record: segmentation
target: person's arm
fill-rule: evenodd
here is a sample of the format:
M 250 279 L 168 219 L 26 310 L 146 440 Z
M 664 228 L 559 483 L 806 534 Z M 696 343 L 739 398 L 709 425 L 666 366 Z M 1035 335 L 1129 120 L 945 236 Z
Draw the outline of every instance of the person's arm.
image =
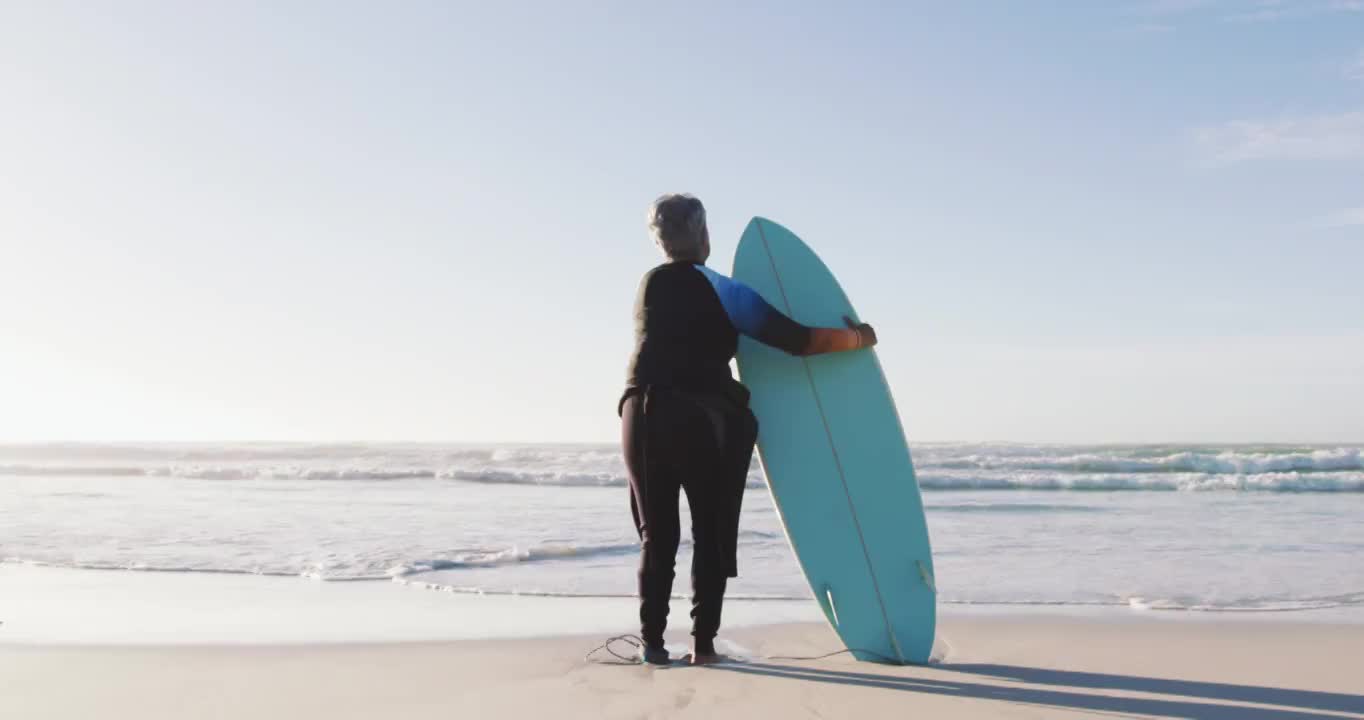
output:
M 845 328 L 809 327 L 796 322 L 769 304 L 756 291 L 744 284 L 699 266 L 712 283 L 728 315 L 739 332 L 758 341 L 796 356 L 805 356 L 854 350 L 874 346 L 877 341 L 875 332 L 869 324 L 853 322 L 848 316 L 844 318 Z
M 829 353 L 850 351 L 873 346 L 877 341 L 874 329 L 868 324 L 855 322 L 845 316 L 844 320 L 846 327 L 812 327 L 799 324 L 765 302 L 759 295 L 756 300 L 764 306 L 757 322 L 747 323 L 748 327 L 739 327 L 741 332 L 759 341 L 795 356 L 809 356 Z

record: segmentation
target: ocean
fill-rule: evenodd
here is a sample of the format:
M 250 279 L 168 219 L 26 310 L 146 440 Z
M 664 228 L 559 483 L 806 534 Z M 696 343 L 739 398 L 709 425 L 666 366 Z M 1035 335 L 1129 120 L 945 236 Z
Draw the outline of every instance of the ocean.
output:
M 637 550 L 620 452 L 613 445 L 250 444 L 0 445 L 0 561 L 11 563 L 129 572 L 251 574 L 334 582 L 395 583 L 460 593 L 572 596 L 631 596 Z M 1364 446 L 953 444 L 915 444 L 912 450 L 929 520 L 940 600 L 944 605 L 1118 607 L 1141 611 L 1285 613 L 1364 608 Z M 755 463 L 749 476 L 740 541 L 740 577 L 730 584 L 730 598 L 802 599 L 810 596 Z M 684 538 L 675 593 L 685 594 L 690 549 Z

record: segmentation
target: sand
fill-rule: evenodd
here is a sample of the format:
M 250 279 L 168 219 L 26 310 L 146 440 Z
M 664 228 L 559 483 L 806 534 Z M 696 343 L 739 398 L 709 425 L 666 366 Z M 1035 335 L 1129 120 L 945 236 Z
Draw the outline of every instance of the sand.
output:
M 941 632 L 952 646 L 948 658 L 937 667 L 891 667 L 857 662 L 843 656 L 817 661 L 765 660 L 760 656 L 821 653 L 839 647 L 830 629 L 816 623 L 744 628 L 727 633 L 731 646 L 753 655 L 747 661 L 710 668 L 592 664 L 582 658 L 600 636 L 384 644 L 100 646 L 0 644 L 0 718 L 370 718 L 381 717 L 612 718 L 841 717 L 1002 718 L 1146 716 L 1251 720 L 1364 717 L 1364 626 L 1266 621 L 1172 621 L 1001 615 L 945 618 Z
M 728 603 L 720 647 L 742 661 L 714 668 L 661 667 L 586 662 L 583 655 L 610 634 L 628 632 L 635 605 L 629 598 L 560 598 L 459 596 L 385 583 L 321 583 L 295 578 L 66 570 L 0 565 L 0 720 L 51 718 L 468 718 L 814 718 L 1175 717 L 1250 720 L 1364 717 L 1364 625 L 1357 616 L 1314 613 L 1253 614 L 1142 612 L 1119 608 L 1087 613 L 947 606 L 940 627 L 944 660 L 932 667 L 892 667 L 854 661 L 845 654 L 813 662 L 772 657 L 820 655 L 842 647 L 824 622 L 787 622 L 819 616 L 813 603 Z M 685 651 L 686 637 L 681 627 L 669 637 L 670 650 Z M 685 625 L 685 603 L 676 604 L 675 622 Z

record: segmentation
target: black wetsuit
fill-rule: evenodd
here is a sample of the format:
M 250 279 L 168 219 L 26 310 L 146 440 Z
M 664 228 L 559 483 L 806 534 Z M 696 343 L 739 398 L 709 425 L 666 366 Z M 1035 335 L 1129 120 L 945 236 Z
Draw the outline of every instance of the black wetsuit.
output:
M 796 354 L 808 345 L 810 330 L 776 311 L 750 288 L 697 264 L 669 263 L 649 271 L 640 284 L 635 309 L 636 346 L 629 367 L 626 391 L 620 402 L 623 449 L 630 481 L 632 513 L 641 542 L 638 587 L 642 638 L 653 647 L 662 647 L 674 577 L 675 556 L 680 539 L 678 494 L 685 490 L 691 512 L 694 549 L 691 573 L 693 634 L 697 652 L 713 652 L 727 578 L 737 576 L 736 550 L 740 507 L 757 434 L 757 421 L 747 406 L 748 393 L 732 376 L 729 366 L 741 333 Z

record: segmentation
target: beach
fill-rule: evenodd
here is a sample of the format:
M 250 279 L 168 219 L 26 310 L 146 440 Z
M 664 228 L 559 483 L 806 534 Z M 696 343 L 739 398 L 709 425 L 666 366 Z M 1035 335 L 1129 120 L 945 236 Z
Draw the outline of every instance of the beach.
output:
M 238 444 L 0 446 L 0 718 L 334 718 L 427 715 L 463 717 L 1181 717 L 1242 719 L 1364 717 L 1364 525 L 1364 463 L 1359 446 L 1101 446 L 930 443 L 913 449 L 933 543 L 940 621 L 932 666 L 896 667 L 856 661 L 844 654 L 808 661 L 843 648 L 811 596 L 756 464 L 750 475 L 739 539 L 740 577 L 730 584 L 718 649 L 734 661 L 717 668 L 642 668 L 595 649 L 610 637 L 637 632 L 634 569 L 639 545 L 631 527 L 619 450 L 609 445 Z M 683 542 L 667 643 L 675 659 L 687 653 L 689 543 Z
M 1364 716 L 1358 669 L 1364 632 L 1357 627 L 1268 623 L 1166 623 L 999 619 L 949 619 L 942 628 L 959 642 L 960 660 L 932 668 L 892 668 L 836 658 L 817 662 L 761 661 L 709 668 L 588 665 L 580 654 L 596 637 L 360 645 L 145 647 L 0 647 L 0 670 L 7 679 L 0 712 L 12 718 L 371 718 L 375 717 L 620 718 L 887 717 L 1022 718 L 1123 716 L 1275 720 Z M 765 654 L 815 652 L 832 646 L 832 632 L 816 624 L 746 630 L 734 636 Z
M 1364 625 L 1345 616 L 1302 612 L 1285 621 L 1268 612 L 1239 615 L 1155 611 L 960 609 L 945 613 L 939 629 L 941 661 L 928 667 L 897 667 L 854 661 L 846 655 L 797 661 L 841 649 L 834 632 L 822 621 L 784 622 L 761 602 L 737 603 L 719 647 L 736 661 L 713 668 L 653 668 L 620 662 L 606 652 L 584 657 L 611 635 L 630 632 L 630 603 L 621 599 L 474 596 L 413 590 L 374 596 L 361 586 L 280 578 L 196 577 L 0 566 L 0 677 L 0 718 L 356 718 L 409 716 L 538 718 L 741 717 L 915 717 L 1006 718 L 1134 716 L 1281 720 L 1364 716 Z M 675 656 L 686 649 L 686 634 L 674 629 L 668 643 Z M 426 638 L 405 633 L 424 624 Z
M 624 3 L 0 2 L 0 720 L 699 719 L 1193 718 L 1211 720 L 1364 719 L 1364 0 L 1124 0 L 1105 2 Z

